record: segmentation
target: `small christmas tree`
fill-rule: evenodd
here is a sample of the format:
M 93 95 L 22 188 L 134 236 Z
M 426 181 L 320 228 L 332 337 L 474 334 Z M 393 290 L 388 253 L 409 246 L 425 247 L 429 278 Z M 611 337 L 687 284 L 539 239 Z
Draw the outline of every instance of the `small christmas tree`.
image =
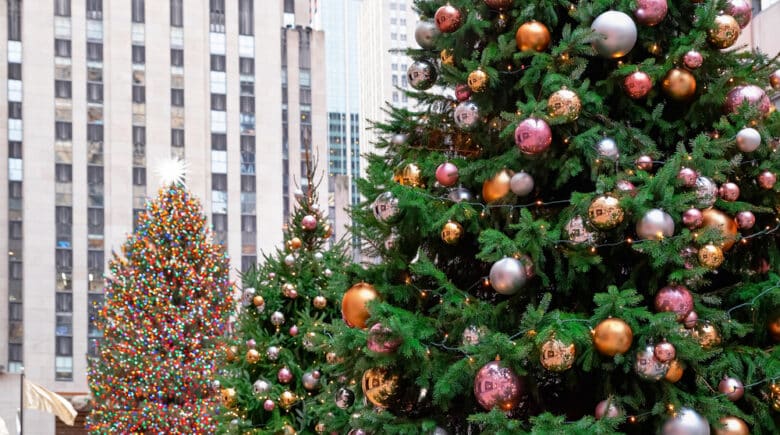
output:
M 214 433 L 216 425 L 213 415 L 219 399 L 211 384 L 216 363 L 216 351 L 230 305 L 229 262 L 221 247 L 212 243 L 199 202 L 179 183 L 173 183 L 159 191 L 158 198 L 148 204 L 135 231 L 123 246 L 121 255 L 114 254 L 106 281 L 106 298 L 97 320 L 103 335 L 98 357 L 91 361 L 88 378 L 94 401 L 86 426 L 91 433 Z
M 382 258 L 354 274 L 343 303 L 345 324 L 333 324 L 333 349 L 340 361 L 333 372 L 344 377 L 323 399 L 324 428 L 328 431 L 389 434 L 434 433 L 472 434 L 647 433 L 651 434 L 780 433 L 780 277 L 779 222 L 780 118 L 769 98 L 780 85 L 777 59 L 733 46 L 751 16 L 751 3 L 743 0 L 601 0 L 585 2 L 538 0 L 419 0 L 414 3 L 423 17 L 414 35 L 422 49 L 408 51 L 414 59 L 408 70 L 409 94 L 421 103 L 416 110 L 390 108 L 388 119 L 380 124 L 382 156 L 373 156 L 359 190 L 368 200 L 352 216 L 367 253 Z
M 322 325 L 340 318 L 338 303 L 344 286 L 341 272 L 347 262 L 342 242 L 331 245 L 332 230 L 316 201 L 315 190 L 312 186 L 306 193 L 298 195 L 298 202 L 284 230 L 284 247 L 269 255 L 264 255 L 262 263 L 245 272 L 242 279 L 244 285 L 235 335 L 228 337 L 219 382 L 222 390 L 223 406 L 219 418 L 220 433 L 292 434 L 296 431 L 312 433 L 318 420 L 311 410 L 316 404 L 314 396 L 326 381 L 321 369 L 325 363 L 323 349 L 328 338 L 322 334 Z

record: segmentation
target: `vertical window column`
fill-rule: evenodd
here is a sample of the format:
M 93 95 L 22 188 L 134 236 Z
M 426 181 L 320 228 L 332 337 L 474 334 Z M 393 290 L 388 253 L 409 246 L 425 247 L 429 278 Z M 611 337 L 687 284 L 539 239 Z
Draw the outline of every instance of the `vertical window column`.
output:
M 240 84 L 240 110 L 241 192 L 240 196 L 241 214 L 241 239 L 242 247 L 241 270 L 245 271 L 257 262 L 257 247 L 256 184 L 255 162 L 256 144 L 255 87 L 255 61 L 254 26 L 253 20 L 254 12 L 254 0 L 239 0 L 239 62 Z
M 21 39 L 22 11 L 21 0 L 8 0 L 7 5 L 8 28 L 7 59 L 7 80 L 6 84 L 8 104 L 7 134 L 8 152 L 8 255 L 8 308 L 9 312 L 8 337 L 8 373 L 19 373 L 23 365 L 23 238 L 23 141 L 22 98 L 22 43 Z
M 288 221 L 290 210 L 289 156 L 289 122 L 288 89 L 287 48 L 287 30 L 283 28 L 281 38 L 281 61 L 282 69 L 281 73 L 282 97 L 282 175 L 283 217 L 284 221 Z M 285 3 L 285 10 L 287 14 L 287 3 Z
M 225 64 L 226 60 L 225 23 L 225 0 L 210 0 L 210 31 L 209 35 L 210 51 L 210 82 L 211 106 L 210 115 L 211 145 L 212 213 L 212 221 L 215 241 L 226 246 L 228 238 L 227 199 L 227 129 L 226 94 L 227 90 Z
M 146 135 L 145 122 L 146 118 L 145 82 L 145 0 L 131 0 L 132 40 L 132 132 L 133 155 L 132 168 L 133 200 L 132 206 L 133 214 L 133 226 L 137 225 L 139 221 L 139 215 L 144 211 L 146 200 Z
M 170 12 L 171 74 L 171 154 L 172 158 L 184 159 L 185 155 L 184 129 L 185 125 L 184 92 L 184 56 L 183 0 L 170 0 Z
M 63 381 L 73 380 L 73 289 L 72 284 L 73 262 L 72 239 L 73 213 L 73 190 L 72 175 L 73 171 L 72 138 L 72 72 L 71 43 L 72 37 L 70 0 L 54 0 L 54 11 L 55 59 L 54 58 L 55 129 L 54 145 L 55 159 L 55 222 L 56 228 L 55 265 L 56 269 L 55 304 L 55 379 Z
M 300 170 L 301 188 L 306 192 L 310 187 L 315 188 L 312 184 L 315 181 L 307 179 L 307 162 L 310 158 L 309 154 L 312 150 L 312 115 L 311 60 L 311 31 L 307 29 L 299 32 L 300 36 L 299 41 L 299 84 L 300 132 L 300 158 L 301 166 Z

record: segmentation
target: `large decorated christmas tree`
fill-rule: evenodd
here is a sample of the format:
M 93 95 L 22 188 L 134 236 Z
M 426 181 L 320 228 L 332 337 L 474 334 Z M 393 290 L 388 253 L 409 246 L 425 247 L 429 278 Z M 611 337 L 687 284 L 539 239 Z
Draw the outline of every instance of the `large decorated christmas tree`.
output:
M 213 415 L 218 405 L 218 395 L 211 386 L 216 364 L 218 339 L 223 333 L 227 314 L 231 304 L 228 260 L 221 247 L 211 242 L 207 224 L 199 203 L 181 183 L 173 183 L 159 191 L 158 198 L 149 202 L 134 232 L 110 262 L 106 282 L 106 298 L 97 320 L 104 337 L 99 347 L 99 356 L 90 362 L 88 377 L 93 397 L 93 408 L 86 421 L 90 433 L 214 433 L 217 425 Z
M 243 290 L 234 334 L 226 337 L 218 381 L 223 401 L 219 419 L 219 433 L 292 434 L 298 432 L 312 434 L 318 422 L 316 396 L 328 379 L 321 370 L 327 364 L 323 349 L 328 341 L 323 325 L 340 319 L 339 302 L 344 290 L 343 269 L 348 262 L 343 242 L 334 242 L 331 225 L 317 202 L 316 189 L 312 186 L 305 193 L 298 191 L 297 203 L 283 232 L 284 244 L 274 252 L 265 254 L 260 264 L 244 272 L 242 278 Z M 313 180 L 313 168 L 309 169 L 308 179 Z
M 767 93 L 780 86 L 777 62 L 758 52 L 740 51 L 734 42 L 751 17 L 750 3 L 743 0 L 634 0 L 606 1 L 420 0 L 415 3 L 422 17 L 415 36 L 422 49 L 408 51 L 415 60 L 407 72 L 419 110 L 391 109 L 389 120 L 380 124 L 384 154 L 371 157 L 367 177 L 359 186 L 368 201 L 354 213 L 358 236 L 366 241 L 366 252 L 381 259 L 353 272 L 352 285 L 343 298 L 344 325 L 333 325 L 334 373 L 342 378 L 323 395 L 322 430 L 354 433 L 628 433 L 711 434 L 779 433 L 780 427 L 780 288 L 778 238 L 778 188 L 780 119 Z

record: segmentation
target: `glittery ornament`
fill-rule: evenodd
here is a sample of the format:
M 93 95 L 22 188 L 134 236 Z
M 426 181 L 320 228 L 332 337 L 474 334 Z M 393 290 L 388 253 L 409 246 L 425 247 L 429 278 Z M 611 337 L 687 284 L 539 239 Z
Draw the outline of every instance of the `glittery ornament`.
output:
M 669 285 L 659 290 L 655 297 L 655 308 L 657 312 L 672 312 L 676 314 L 678 321 L 682 321 L 693 309 L 694 305 L 693 297 L 689 290 L 684 286 L 680 285 Z
M 647 26 L 654 26 L 660 23 L 665 17 L 668 11 L 667 0 L 637 0 L 637 8 L 633 11 L 638 23 Z
M 508 368 L 499 361 L 491 361 L 480 368 L 475 377 L 474 386 L 474 393 L 477 400 L 482 407 L 487 410 L 497 407 L 504 411 L 508 411 L 514 408 L 518 404 L 522 390 L 522 385 L 520 380 L 512 369 Z
M 671 216 L 663 210 L 657 209 L 651 209 L 645 213 L 636 225 L 636 231 L 638 236 L 643 239 L 658 240 L 670 237 L 674 234 L 674 222 Z
M 495 174 L 492 178 L 483 181 L 482 194 L 483 199 L 488 203 L 494 202 L 506 196 L 510 190 L 510 184 L 512 173 L 505 169 Z
M 548 99 L 547 105 L 550 117 L 560 119 L 569 122 L 576 120 L 579 116 L 582 106 L 579 96 L 574 92 L 564 87 L 561 89 L 554 92 Z
M 374 287 L 370 284 L 364 282 L 360 282 L 352 286 L 345 293 L 342 300 L 342 317 L 348 326 L 363 329 L 367 327 L 366 322 L 370 315 L 367 305 L 370 301 L 377 299 L 379 295 Z
M 459 178 L 459 174 L 458 167 L 454 164 L 450 162 L 444 162 L 439 165 L 436 170 L 435 175 L 436 179 L 441 185 L 445 187 L 449 187 L 455 185 Z
M 737 148 L 742 152 L 752 152 L 756 150 L 760 146 L 761 142 L 761 135 L 756 129 L 749 127 L 741 129 L 737 134 L 736 137 Z
M 743 383 L 738 379 L 728 376 L 724 376 L 722 380 L 719 383 L 718 388 L 719 392 L 725 395 L 727 399 L 733 402 L 738 400 L 743 397 L 745 391 Z
M 684 54 L 683 59 L 684 66 L 690 69 L 696 69 L 702 66 L 704 60 L 702 54 L 698 51 L 694 50 L 690 50 Z
M 552 132 L 548 124 L 543 120 L 536 118 L 527 118 L 519 123 L 515 131 L 515 143 L 523 153 L 531 155 L 537 155 L 542 153 L 548 149 L 552 141 Z
M 601 57 L 608 58 L 618 58 L 627 55 L 635 45 L 637 38 L 637 29 L 636 25 L 630 16 L 622 12 L 611 10 L 598 15 L 591 25 L 591 29 L 596 33 L 604 36 L 593 41 L 593 46 Z
M 510 180 L 510 190 L 516 195 L 522 197 L 529 195 L 533 191 L 534 187 L 534 180 L 532 176 L 524 171 L 520 171 L 512 176 Z
M 645 97 L 652 90 L 653 84 L 652 79 L 646 72 L 640 71 L 635 71 L 624 78 L 623 84 L 626 94 L 633 99 L 640 99 Z
M 735 201 L 739 198 L 740 192 L 740 188 L 736 183 L 730 182 L 726 182 L 720 186 L 719 191 L 719 196 L 725 201 L 731 202 Z
M 463 18 L 461 11 L 448 3 L 438 8 L 434 16 L 434 20 L 439 30 L 443 33 L 451 33 L 456 31 L 461 26 Z
M 402 342 L 402 339 L 396 335 L 389 328 L 385 327 L 380 323 L 376 323 L 371 327 L 367 336 L 367 348 L 371 351 L 380 354 L 390 354 L 396 351 Z
M 408 82 L 411 86 L 413 88 L 417 90 L 427 90 L 435 84 L 437 77 L 437 73 L 435 67 L 431 63 L 426 60 L 417 60 L 410 65 L 407 71 L 407 76 Z
M 427 50 L 435 49 L 435 40 L 439 35 L 440 33 L 436 25 L 432 21 L 422 20 L 417 23 L 414 35 L 415 40 L 420 47 Z
M 379 408 L 388 408 L 388 398 L 395 393 L 398 383 L 398 376 L 394 374 L 390 374 L 385 368 L 372 368 L 365 371 L 361 380 L 361 385 L 365 397 L 370 403 Z
M 713 206 L 717 199 L 718 189 L 714 181 L 708 177 L 698 176 L 695 183 L 697 201 L 696 205 L 700 208 L 708 208 Z
M 711 28 L 708 30 L 709 41 L 711 44 L 720 49 L 730 48 L 735 43 L 739 36 L 740 32 L 740 27 L 735 18 L 730 15 L 724 14 L 716 17 Z
M 617 318 L 608 318 L 600 322 L 593 331 L 593 339 L 594 345 L 599 353 L 610 357 L 627 352 L 630 348 L 633 340 L 633 332 L 630 326 L 624 320 Z
M 589 245 L 594 243 L 596 239 L 596 234 L 588 228 L 581 216 L 575 216 L 570 219 L 564 227 L 564 229 L 567 239 L 577 244 L 587 244 Z
M 661 431 L 661 435 L 710 435 L 710 429 L 708 421 L 698 413 L 692 409 L 683 407 L 665 422 Z
M 654 346 L 653 350 L 653 354 L 658 361 L 662 363 L 667 363 L 673 360 L 676 356 L 676 350 L 675 346 L 671 343 L 665 340 L 663 340 Z
M 695 77 L 687 70 L 679 68 L 674 68 L 667 73 L 662 82 L 662 88 L 666 94 L 674 100 L 683 101 L 687 101 L 695 94 L 697 85 Z
M 457 127 L 465 131 L 471 131 L 480 125 L 480 113 L 478 105 L 472 101 L 463 101 L 457 105 L 453 113 L 453 118 Z
M 699 209 L 695 208 L 691 208 L 682 213 L 682 221 L 685 226 L 690 229 L 695 229 L 700 227 L 703 223 L 703 214 Z
M 337 406 L 341 409 L 345 409 L 351 406 L 354 402 L 355 398 L 355 394 L 350 390 L 346 388 L 340 388 L 337 392 L 335 398 L 335 402 Z
M 602 195 L 594 199 L 591 203 L 588 209 L 588 218 L 591 225 L 601 230 L 607 230 L 617 227 L 623 220 L 624 216 L 624 212 L 619 203 L 619 201 L 616 197 Z
M 469 73 L 467 77 L 467 84 L 471 91 L 476 93 L 483 92 L 487 87 L 489 78 L 486 72 L 480 68 Z
M 459 241 L 462 236 L 463 232 L 463 228 L 460 223 L 453 221 L 449 221 L 443 225 L 440 236 L 442 240 L 446 243 L 450 245 L 456 245 Z
M 763 89 L 755 85 L 742 85 L 736 87 L 729 91 L 726 97 L 724 108 L 726 114 L 736 113 L 746 101 L 750 107 L 756 108 L 761 116 L 767 116 L 770 112 L 772 108 L 772 104 L 769 98 Z
M 595 408 L 594 415 L 597 420 L 604 418 L 616 418 L 622 416 L 623 413 L 621 409 L 616 405 L 614 400 L 610 398 L 601 401 L 597 404 Z
M 769 190 L 773 189 L 777 181 L 777 175 L 770 171 L 764 171 L 759 174 L 758 179 L 758 184 L 762 189 Z
M 523 52 L 533 51 L 540 52 L 546 50 L 550 43 L 551 37 L 549 30 L 545 25 L 537 21 L 531 21 L 523 24 L 517 30 L 515 38 L 518 49 Z
M 505 295 L 512 295 L 518 292 L 527 282 L 527 278 L 523 264 L 517 259 L 510 257 L 505 257 L 492 265 L 489 276 L 491 286 L 498 293 Z
M 576 354 L 576 348 L 574 343 L 565 343 L 558 339 L 553 338 L 544 342 L 540 349 L 540 362 L 545 369 L 556 372 L 566 371 L 573 366 Z

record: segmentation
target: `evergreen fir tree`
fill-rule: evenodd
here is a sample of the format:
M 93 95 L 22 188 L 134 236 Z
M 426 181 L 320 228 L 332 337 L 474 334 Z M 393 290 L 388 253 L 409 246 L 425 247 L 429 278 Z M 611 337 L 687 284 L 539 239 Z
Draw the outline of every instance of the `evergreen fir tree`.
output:
M 88 378 L 94 401 L 87 423 L 88 430 L 95 434 L 118 433 L 213 433 L 217 427 L 213 415 L 218 399 L 211 385 L 216 363 L 216 349 L 230 305 L 229 262 L 221 247 L 212 243 L 199 202 L 180 183 L 160 189 L 157 199 L 149 202 L 134 232 L 110 262 L 106 283 L 105 303 L 99 312 L 98 323 L 104 337 L 99 346 L 99 356 L 90 362 Z
M 366 253 L 381 260 L 351 270 L 352 283 L 367 282 L 345 294 L 345 323 L 332 324 L 333 349 L 340 361 L 331 370 L 344 379 L 322 392 L 321 428 L 342 433 L 502 433 L 687 433 L 778 433 L 780 429 L 780 288 L 778 238 L 778 140 L 780 120 L 766 92 L 780 87 L 776 59 L 732 45 L 750 17 L 750 3 L 739 0 L 682 1 L 650 0 L 593 1 L 419 0 L 414 3 L 422 17 L 415 36 L 422 49 L 408 51 L 415 60 L 407 72 L 419 110 L 388 108 L 389 120 L 378 124 L 384 155 L 373 155 L 360 191 L 368 200 L 353 212 L 357 235 L 365 242 Z M 355 401 L 335 400 L 355 394 Z

